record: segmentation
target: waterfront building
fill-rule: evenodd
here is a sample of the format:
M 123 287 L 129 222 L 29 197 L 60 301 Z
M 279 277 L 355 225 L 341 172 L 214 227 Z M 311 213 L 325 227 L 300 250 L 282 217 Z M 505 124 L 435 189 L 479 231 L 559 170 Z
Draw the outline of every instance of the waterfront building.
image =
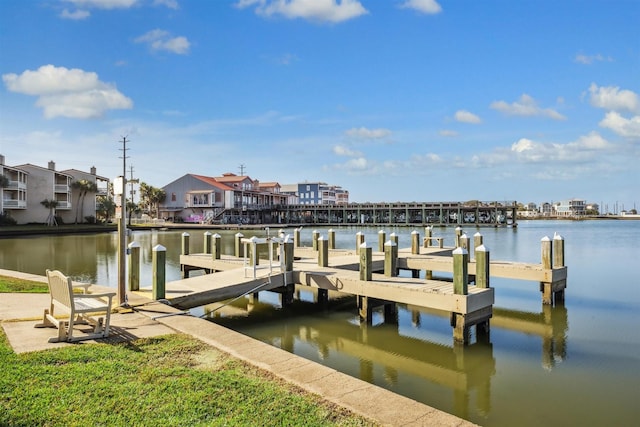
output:
M 554 209 L 555 215 L 560 216 L 582 216 L 586 214 L 586 204 L 585 200 L 581 199 L 574 199 L 576 198 L 562 201 L 554 203 Z
M 226 173 L 221 176 L 214 177 L 192 174 L 187 174 L 162 187 L 167 197 L 159 206 L 159 217 L 176 221 L 195 222 L 250 223 L 263 221 L 262 213 L 269 210 L 275 206 L 286 205 L 288 200 L 288 194 L 281 194 L 281 185 L 276 182 L 267 182 L 263 183 L 248 176 Z
M 20 169 L 5 165 L 5 159 L 3 155 L 0 155 L 0 177 L 2 177 L 2 185 L 0 185 L 0 214 L 6 214 L 15 218 L 15 212 L 27 209 L 27 179 L 28 173 Z
M 42 202 L 46 200 L 55 202 L 55 207 L 52 212 L 64 223 L 82 222 L 88 217 L 96 217 L 96 197 L 107 194 L 110 179 L 96 175 L 96 168 L 92 167 L 89 172 L 72 169 L 57 172 L 55 162 L 50 161 L 46 168 L 28 163 L 21 165 L 10 167 L 6 165 L 4 156 L 0 155 L 0 169 L 1 175 L 7 178 L 7 187 L 0 188 L 2 203 L 1 208 L 2 212 L 7 212 L 18 224 L 37 223 L 46 223 L 51 212 Z M 95 190 L 82 195 L 82 190 L 72 184 L 83 180 L 95 184 Z M 82 212 L 76 210 L 82 206 Z
M 540 214 L 543 216 L 548 217 L 552 215 L 553 213 L 553 206 L 550 202 L 545 202 L 540 205 L 539 210 Z
M 297 184 L 297 193 L 300 204 L 309 205 L 319 205 L 328 204 L 332 205 L 347 204 L 349 203 L 349 192 L 341 187 L 336 185 L 329 185 L 324 182 L 306 182 Z

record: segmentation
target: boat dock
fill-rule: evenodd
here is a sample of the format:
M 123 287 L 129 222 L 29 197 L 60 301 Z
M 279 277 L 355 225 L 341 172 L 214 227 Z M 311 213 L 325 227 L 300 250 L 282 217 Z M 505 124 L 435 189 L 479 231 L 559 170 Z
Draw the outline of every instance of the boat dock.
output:
M 545 256 L 545 247 L 552 248 L 550 239 L 543 239 L 543 262 L 539 264 L 489 260 L 489 254 L 476 238 L 475 257 L 470 260 L 469 242 L 464 235 L 456 236 L 456 247 L 444 247 L 441 239 L 436 246 L 430 246 L 433 240 L 429 235 L 421 242 L 418 233 L 412 234 L 412 248 L 398 249 L 392 236 L 374 252 L 361 235 L 356 235 L 356 247 L 351 250 L 329 248 L 333 239 L 314 235 L 313 247 L 296 246 L 300 236 L 289 237 L 245 238 L 238 232 L 234 256 L 220 254 L 220 235 L 210 236 L 205 248 L 212 248 L 205 253 L 189 254 L 187 234 L 180 261 L 184 279 L 162 284 L 161 293 L 154 289 L 155 299 L 167 299 L 171 305 L 184 310 L 248 295 L 255 295 L 264 289 L 282 293 L 283 306 L 294 299 L 295 286 L 315 288 L 319 303 L 327 301 L 329 290 L 356 297 L 361 321 L 371 322 L 374 307 L 384 306 L 384 316 L 392 319 L 396 314 L 396 304 L 406 304 L 449 313 L 455 341 L 467 342 L 470 328 L 476 326 L 477 336 L 488 336 L 489 320 L 493 316 L 494 288 L 489 286 L 490 277 L 501 277 L 538 282 L 543 295 L 543 302 L 550 304 L 564 297 L 568 269 L 563 264 L 563 254 Z M 434 279 L 433 272 L 451 273 L 454 278 Z M 198 269 L 210 273 L 190 278 L 190 272 Z M 411 277 L 398 276 L 399 270 L 411 270 Z M 265 260 L 264 253 L 267 247 L 269 255 Z M 381 236 L 380 243 L 387 238 Z

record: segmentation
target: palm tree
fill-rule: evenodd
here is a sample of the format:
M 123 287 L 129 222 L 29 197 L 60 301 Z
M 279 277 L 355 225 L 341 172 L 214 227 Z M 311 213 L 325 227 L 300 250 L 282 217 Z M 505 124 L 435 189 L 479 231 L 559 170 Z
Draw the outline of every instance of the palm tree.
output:
M 55 216 L 55 209 L 58 205 L 58 201 L 46 199 L 40 202 L 43 206 L 44 206 L 49 209 L 49 214 L 47 218 L 46 223 L 48 226 L 58 225 Z
M 75 224 L 79 223 L 78 222 L 78 214 L 80 213 L 81 222 L 84 215 L 84 201 L 87 193 L 93 193 L 97 192 L 97 185 L 93 182 L 89 181 L 85 179 L 80 179 L 82 180 L 74 181 L 70 186 L 78 191 L 78 195 L 76 209 Z
M 143 182 L 140 185 L 140 196 L 141 198 L 140 203 L 141 207 L 147 209 L 151 215 L 155 212 L 155 216 L 157 217 L 158 211 L 158 205 L 165 200 L 166 194 L 164 190 L 159 188 L 158 189 Z
M 104 217 L 104 221 L 108 222 L 111 216 L 115 214 L 116 205 L 111 197 L 103 196 L 99 196 L 97 200 L 96 212 L 97 216 Z

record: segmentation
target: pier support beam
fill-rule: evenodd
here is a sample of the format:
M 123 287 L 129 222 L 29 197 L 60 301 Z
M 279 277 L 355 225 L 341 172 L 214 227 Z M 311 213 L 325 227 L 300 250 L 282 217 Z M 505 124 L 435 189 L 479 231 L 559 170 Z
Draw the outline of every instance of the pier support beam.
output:
M 385 243 L 384 248 L 385 259 L 384 262 L 384 275 L 387 277 L 397 277 L 397 267 L 398 249 L 397 244 L 390 240 Z
M 236 233 L 234 237 L 235 237 L 234 244 L 235 242 L 235 251 L 234 253 L 235 257 L 240 258 L 244 258 L 244 246 L 242 242 L 243 237 L 245 236 L 241 233 Z
M 128 277 L 129 287 L 130 291 L 139 291 L 140 275 L 140 245 L 134 241 L 128 245 L 129 271 Z
M 315 229 L 312 233 L 312 247 L 314 251 L 318 251 L 318 240 L 320 236 L 320 232 L 316 230 Z
M 414 230 L 414 231 L 411 232 L 411 253 L 415 255 L 419 254 L 420 252 L 420 246 L 419 241 L 420 237 L 418 232 Z
M 207 230 L 204 234 L 203 245 L 203 250 L 205 254 L 210 254 L 212 249 L 212 233 L 208 231 Z
M 216 233 L 212 237 L 212 252 L 211 250 L 213 260 L 221 259 L 221 253 L 222 249 L 221 240 L 221 235 L 220 235 Z
M 317 239 L 318 253 L 318 266 L 323 267 L 328 267 L 328 260 L 329 254 L 328 249 L 328 241 L 321 236 Z
M 335 237 L 336 235 L 335 230 L 331 229 L 329 229 L 328 232 L 328 249 L 334 249 L 336 248 Z
M 157 245 L 152 248 L 152 299 L 156 300 L 165 299 L 166 290 L 166 248 L 161 245 Z
M 356 251 L 359 255 L 361 246 L 362 245 L 365 243 L 365 235 L 361 232 L 360 231 L 356 233 Z
M 381 252 L 385 252 L 386 234 L 384 230 L 380 230 L 378 233 L 378 251 Z

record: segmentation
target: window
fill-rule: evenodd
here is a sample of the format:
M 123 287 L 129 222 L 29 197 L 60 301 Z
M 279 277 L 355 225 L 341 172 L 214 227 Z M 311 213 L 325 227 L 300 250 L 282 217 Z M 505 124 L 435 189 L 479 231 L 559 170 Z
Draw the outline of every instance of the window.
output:
M 310 191 L 310 185 L 307 185 L 306 188 L 307 191 Z
M 172 193 L 171 196 L 171 201 L 174 202 L 176 201 L 176 193 Z

